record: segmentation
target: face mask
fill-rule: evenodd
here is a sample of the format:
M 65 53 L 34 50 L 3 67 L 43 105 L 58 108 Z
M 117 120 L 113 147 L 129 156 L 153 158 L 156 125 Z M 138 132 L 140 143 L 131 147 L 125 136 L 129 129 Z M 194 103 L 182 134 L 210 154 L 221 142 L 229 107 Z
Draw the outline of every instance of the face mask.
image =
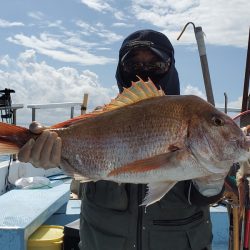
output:
M 170 59 L 166 62 L 161 61 L 151 62 L 135 62 L 132 60 L 127 60 L 123 62 L 122 63 L 122 67 L 123 71 L 129 74 L 133 74 L 139 72 L 148 72 L 148 74 L 160 75 L 165 74 L 168 70 L 170 66 Z
M 154 83 L 156 83 L 162 78 L 164 74 L 168 72 L 170 65 L 170 59 L 166 62 L 161 61 L 151 62 L 146 62 L 144 63 L 140 62 L 136 62 L 132 60 L 127 60 L 121 63 L 122 67 L 122 73 L 125 80 L 129 82 L 138 80 L 137 75 L 141 78 L 146 81 L 149 77 Z

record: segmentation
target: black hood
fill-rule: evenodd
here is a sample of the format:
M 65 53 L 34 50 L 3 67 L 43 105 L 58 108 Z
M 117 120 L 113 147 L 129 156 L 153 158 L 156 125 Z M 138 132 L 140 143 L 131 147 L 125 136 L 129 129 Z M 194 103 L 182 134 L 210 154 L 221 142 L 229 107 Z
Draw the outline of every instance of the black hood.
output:
M 123 90 L 123 88 L 127 88 L 131 86 L 131 79 L 127 79 L 126 75 L 122 75 L 124 74 L 121 69 L 121 59 L 130 51 L 138 47 L 144 47 L 156 49 L 164 55 L 168 55 L 171 59 L 171 65 L 169 70 L 166 74 L 162 75 L 160 79 L 154 82 L 158 88 L 161 87 L 163 91 L 167 94 L 172 95 L 180 95 L 180 90 L 178 74 L 175 67 L 174 53 L 174 49 L 171 43 L 167 37 L 163 34 L 159 32 L 152 30 L 140 30 L 133 33 L 126 38 L 122 44 L 119 53 L 119 60 L 116 73 L 116 77 L 119 90 L 121 93 Z

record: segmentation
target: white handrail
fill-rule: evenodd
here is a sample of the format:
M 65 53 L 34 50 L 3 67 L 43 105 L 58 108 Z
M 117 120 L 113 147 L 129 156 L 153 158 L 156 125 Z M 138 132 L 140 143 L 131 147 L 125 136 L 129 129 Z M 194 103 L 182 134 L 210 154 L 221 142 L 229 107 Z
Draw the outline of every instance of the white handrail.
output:
M 64 102 L 66 103 L 59 103 L 41 104 L 31 104 L 27 105 L 27 108 L 31 108 L 32 110 L 32 121 L 35 121 L 36 119 L 36 109 L 40 109 L 61 108 L 71 108 L 71 113 L 70 117 L 73 118 L 74 116 L 74 108 L 77 107 L 82 107 L 82 103 Z
M 58 103 L 42 104 L 31 104 L 27 105 L 27 108 L 44 109 L 55 108 L 59 108 L 76 107 L 81 107 L 82 103 L 64 102 L 66 103 Z

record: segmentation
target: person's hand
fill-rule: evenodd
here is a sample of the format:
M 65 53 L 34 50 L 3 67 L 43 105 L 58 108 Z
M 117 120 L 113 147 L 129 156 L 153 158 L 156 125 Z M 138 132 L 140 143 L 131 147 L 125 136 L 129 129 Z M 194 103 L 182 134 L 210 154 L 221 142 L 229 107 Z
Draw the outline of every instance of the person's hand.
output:
M 45 169 L 53 168 L 59 166 L 61 159 L 61 151 L 62 143 L 61 139 L 56 132 L 52 132 L 48 130 L 46 130 L 47 128 L 36 122 L 32 122 L 29 128 L 32 133 L 39 135 L 37 140 L 31 139 L 19 150 L 18 157 L 19 161 L 24 162 L 29 162 L 36 167 L 41 167 Z
M 207 196 L 208 197 L 216 195 L 220 193 L 223 187 L 226 174 L 215 174 L 217 175 L 213 175 L 205 177 L 200 178 L 193 180 L 193 183 L 196 188 L 203 196 Z
M 246 126 L 241 128 L 241 129 L 247 137 L 248 135 L 249 137 L 250 131 L 250 125 L 248 125 Z

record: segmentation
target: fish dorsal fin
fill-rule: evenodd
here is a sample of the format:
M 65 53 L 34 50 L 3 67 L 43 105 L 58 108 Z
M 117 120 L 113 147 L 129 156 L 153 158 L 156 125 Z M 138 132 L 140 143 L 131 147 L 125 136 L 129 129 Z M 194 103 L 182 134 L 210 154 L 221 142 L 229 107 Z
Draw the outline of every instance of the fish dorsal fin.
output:
M 149 78 L 147 82 L 141 79 L 141 78 L 137 76 L 139 80 L 140 81 L 134 82 L 133 81 L 131 87 L 127 88 L 124 88 L 123 92 L 120 94 L 107 105 L 105 105 L 101 111 L 105 112 L 138 102 L 139 101 L 150 98 L 165 95 L 163 91 L 162 90 L 158 90 L 153 82 Z
M 117 109 L 122 107 L 128 105 L 138 102 L 142 100 L 152 98 L 152 97 L 163 96 L 165 95 L 163 91 L 158 89 L 157 88 L 153 82 L 149 78 L 147 82 L 143 80 L 138 76 L 137 76 L 139 80 L 136 82 L 132 82 L 132 86 L 128 88 L 124 88 L 123 92 L 121 93 L 114 99 L 108 104 L 105 105 L 101 108 L 90 113 L 76 117 L 67 121 L 53 125 L 51 128 L 55 129 L 56 128 L 65 128 L 71 125 L 79 122 L 88 118 L 94 117 L 102 113 Z

